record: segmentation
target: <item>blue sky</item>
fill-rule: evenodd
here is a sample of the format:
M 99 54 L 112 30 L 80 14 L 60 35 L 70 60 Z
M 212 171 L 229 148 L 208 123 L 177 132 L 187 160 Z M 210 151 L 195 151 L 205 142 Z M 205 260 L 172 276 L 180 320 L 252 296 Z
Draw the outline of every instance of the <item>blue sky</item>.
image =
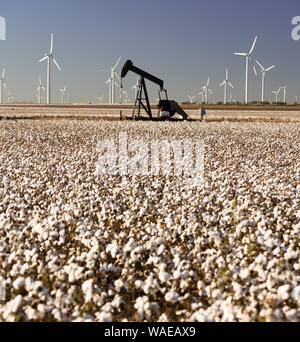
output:
M 187 94 L 196 95 L 210 75 L 213 94 L 212 101 L 220 101 L 223 97 L 223 89 L 218 87 L 225 76 L 225 67 L 229 68 L 230 81 L 236 86 L 232 93 L 235 100 L 243 100 L 245 77 L 245 61 L 243 57 L 234 56 L 232 52 L 245 52 L 249 50 L 255 36 L 259 37 L 253 56 L 266 66 L 277 65 L 276 69 L 268 74 L 266 80 L 266 99 L 273 100 L 272 90 L 277 89 L 282 85 L 288 84 L 288 101 L 294 102 L 294 95 L 300 96 L 300 41 L 293 41 L 291 37 L 292 26 L 291 21 L 293 17 L 300 16 L 300 0 L 210 0 L 150 0 L 83 0 L 10 0 L 0 4 L 0 15 L 6 19 L 7 31 L 7 41 L 0 41 L 0 68 L 6 67 L 7 73 L 7 83 L 17 101 L 36 101 L 35 90 L 38 85 L 38 76 L 42 75 L 44 85 L 46 81 L 46 63 L 37 63 L 50 48 L 50 33 L 54 33 L 54 55 L 62 67 L 62 73 L 52 68 L 52 90 L 54 103 L 61 101 L 58 89 L 66 84 L 68 88 L 66 98 L 76 102 L 96 102 L 99 95 L 103 94 L 108 102 L 108 88 L 105 84 L 108 74 L 100 70 L 109 68 L 119 57 L 123 57 L 120 68 L 127 59 L 133 60 L 134 64 L 163 79 L 170 97 L 180 101 L 187 100 Z M 250 69 L 250 100 L 260 99 L 261 87 L 261 77 L 256 78 Z M 137 79 L 133 74 L 129 74 L 124 83 L 131 99 L 133 99 L 132 87 Z M 149 85 L 152 100 L 157 97 L 157 86 Z

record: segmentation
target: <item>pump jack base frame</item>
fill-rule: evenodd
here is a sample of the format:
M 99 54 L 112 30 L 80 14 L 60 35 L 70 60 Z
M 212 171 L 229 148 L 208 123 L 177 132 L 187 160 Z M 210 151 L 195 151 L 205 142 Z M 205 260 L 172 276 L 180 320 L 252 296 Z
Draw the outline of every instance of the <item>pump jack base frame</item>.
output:
M 181 119 L 171 118 L 159 118 L 151 117 L 153 118 L 147 117 L 139 116 L 141 117 L 126 117 L 126 120 L 129 121 L 144 121 L 161 122 L 194 122 L 197 120 L 189 119 L 185 120 Z

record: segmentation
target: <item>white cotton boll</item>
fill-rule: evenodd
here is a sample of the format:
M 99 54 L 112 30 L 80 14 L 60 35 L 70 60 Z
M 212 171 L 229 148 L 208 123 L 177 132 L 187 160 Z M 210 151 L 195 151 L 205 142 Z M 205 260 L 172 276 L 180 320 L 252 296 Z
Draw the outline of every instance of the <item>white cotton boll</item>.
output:
M 178 293 L 173 290 L 172 290 L 168 292 L 167 292 L 165 296 L 165 300 L 168 302 L 177 303 L 179 298 L 179 297 Z
M 85 295 L 85 302 L 87 303 L 91 301 L 93 297 L 93 279 L 92 279 L 85 281 L 82 285 L 82 290 Z
M 159 280 L 163 283 L 167 282 L 170 278 L 170 277 L 169 273 L 162 271 L 159 273 Z
M 284 254 L 284 258 L 289 261 L 290 260 L 294 259 L 298 259 L 298 252 L 289 250 Z
M 176 279 L 182 278 L 181 277 L 181 272 L 178 270 L 176 270 L 173 274 L 173 278 Z
M 23 303 L 23 300 L 21 295 L 18 295 L 17 297 L 8 303 L 9 311 L 12 313 L 17 313 L 21 307 Z
M 115 288 L 117 292 L 121 291 L 124 286 L 124 282 L 120 279 L 119 279 L 115 281 L 114 284 Z
M 267 262 L 267 258 L 262 254 L 260 254 L 260 255 L 256 257 L 255 262 L 258 264 L 265 264 Z
M 298 286 L 294 288 L 292 292 L 292 298 L 300 304 L 300 286 Z
M 25 288 L 25 278 L 21 277 L 17 278 L 13 283 L 13 287 L 17 290 L 21 290 L 19 289 Z
M 241 273 L 239 274 L 241 278 L 242 279 L 244 280 L 248 278 L 250 273 L 248 269 L 243 269 L 239 272 Z
M 287 300 L 289 297 L 290 286 L 291 285 L 288 284 L 284 285 L 278 288 L 277 294 L 278 298 L 282 301 Z
M 140 280 L 136 280 L 138 281 L 135 281 L 135 286 L 138 288 L 142 288 L 144 286 L 144 282 Z
M 159 248 L 157 250 L 157 255 L 161 255 L 165 250 L 165 245 L 163 244 L 161 244 Z
M 75 218 L 76 217 L 81 217 L 82 215 L 82 210 L 80 208 L 76 208 L 74 211 Z
M 116 241 L 113 241 L 112 243 L 107 246 L 106 251 L 108 253 L 110 253 L 113 258 L 117 258 L 116 257 L 118 253 L 119 249 L 118 245 Z
M 30 307 L 29 307 L 25 309 L 25 313 L 27 316 L 28 320 L 32 321 L 36 321 L 42 318 L 43 314 L 42 314 Z
M 28 277 L 27 277 L 25 281 L 25 288 L 27 292 L 31 291 L 33 288 L 33 286 L 34 282 L 32 278 Z

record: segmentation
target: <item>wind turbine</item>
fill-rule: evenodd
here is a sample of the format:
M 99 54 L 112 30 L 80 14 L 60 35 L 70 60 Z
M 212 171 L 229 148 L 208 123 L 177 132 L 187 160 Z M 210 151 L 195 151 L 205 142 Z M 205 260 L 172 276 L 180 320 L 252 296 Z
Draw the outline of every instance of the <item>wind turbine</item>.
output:
M 99 103 L 102 104 L 103 102 L 104 94 L 102 94 L 99 98 L 98 96 Z
M 64 96 L 67 89 L 67 87 L 66 85 L 63 89 L 59 89 L 59 90 L 61 93 L 61 104 L 64 104 Z
M 283 86 L 282 85 L 283 93 L 283 102 L 286 103 L 286 98 L 287 90 L 286 92 L 287 85 Z
M 253 43 L 251 48 L 249 52 L 247 53 L 233 53 L 236 55 L 246 57 L 246 74 L 245 91 L 245 104 L 248 104 L 248 84 L 249 66 L 249 61 L 250 59 L 256 44 L 258 37 L 256 36 Z
M 42 95 L 41 94 L 42 90 L 46 90 L 45 89 L 42 85 L 41 75 L 40 77 L 39 75 L 39 85 L 37 89 L 37 91 L 38 103 L 41 104 Z
M 206 92 L 202 91 L 197 94 L 201 95 L 201 103 L 205 102 L 204 101 L 204 97 L 205 93 Z
M 259 66 L 261 68 L 262 78 L 262 102 L 264 102 L 265 86 L 265 77 L 267 72 L 275 68 L 275 65 L 272 66 L 266 69 L 267 68 L 264 68 L 256 59 L 256 62 Z M 255 68 L 254 69 L 255 71 Z
M 233 90 L 234 86 L 229 82 L 228 75 L 228 68 L 226 68 L 226 75 L 225 79 L 219 86 L 219 87 L 224 86 L 224 104 L 227 104 L 227 88 L 228 84 Z
M 203 92 L 204 90 L 205 98 L 205 102 L 207 105 L 208 101 L 208 91 L 212 96 L 212 93 L 209 87 L 210 82 L 210 78 L 208 78 L 208 80 L 205 86 L 202 87 Z
M 124 102 L 127 102 L 128 98 L 128 94 L 127 91 L 126 91 L 122 89 L 120 91 L 120 104 L 123 104 L 123 99 L 123 95 L 125 95 L 125 100 Z
M 114 67 L 111 67 L 111 73 L 110 77 L 107 81 L 107 82 L 105 83 L 110 85 L 110 93 L 109 97 L 110 101 L 109 100 L 110 104 L 115 104 L 115 86 L 118 86 L 115 81 L 115 77 L 116 75 L 119 80 L 119 78 L 116 72 L 116 69 L 122 57 L 119 57 L 118 61 L 117 62 Z
M 51 87 L 50 89 L 51 84 L 50 80 L 51 72 L 50 74 L 51 64 L 51 60 L 53 60 L 53 61 L 59 70 L 61 71 L 61 69 L 59 65 L 53 56 L 53 34 L 51 34 L 51 39 L 50 50 L 49 54 L 45 54 L 45 58 L 44 56 L 39 62 L 43 62 L 43 61 L 47 60 L 47 104 L 49 105 L 51 102 Z
M 272 93 L 276 95 L 276 103 L 278 103 L 279 94 L 281 90 L 282 87 L 281 87 L 277 90 L 279 91 L 272 91 Z
M 190 98 L 190 103 L 193 104 L 194 102 L 194 98 L 195 100 L 196 96 L 192 96 L 188 95 L 189 100 Z
M 6 90 L 5 75 L 6 72 L 5 67 L 2 72 L 2 76 L 0 78 L 0 101 L 1 105 L 3 101 L 3 86 Z
M 11 93 L 10 88 L 8 91 L 8 103 L 10 103 L 13 98 L 14 98 Z
M 137 97 L 137 93 L 140 86 L 140 79 L 141 78 L 137 77 L 137 81 L 136 85 L 135 85 L 131 88 L 135 90 L 135 100 Z

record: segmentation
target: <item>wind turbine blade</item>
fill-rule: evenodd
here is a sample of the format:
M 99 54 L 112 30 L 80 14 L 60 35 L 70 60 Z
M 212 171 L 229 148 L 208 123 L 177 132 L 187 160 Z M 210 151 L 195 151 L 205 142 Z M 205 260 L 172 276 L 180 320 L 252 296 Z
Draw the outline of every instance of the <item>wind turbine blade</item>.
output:
M 119 58 L 114 68 L 113 69 L 114 72 L 117 67 L 122 57 L 123 56 L 119 57 Z
M 206 86 L 208 87 L 210 83 L 210 78 L 208 78 L 207 85 Z
M 262 70 L 264 70 L 264 68 L 256 59 L 256 62 L 259 66 L 261 69 Z
M 226 68 L 226 78 L 224 79 L 228 80 L 229 75 L 228 74 L 228 68 Z
M 245 53 L 234 53 L 234 55 L 242 56 L 246 57 L 248 55 Z
M 218 86 L 220 87 L 224 85 L 225 85 L 226 82 L 224 81 Z
M 111 79 L 107 80 L 105 84 L 107 84 L 111 83 Z
M 118 80 L 121 82 L 119 75 L 115 72 L 115 74 Z
M 273 66 L 265 70 L 267 72 L 275 68 L 275 65 L 273 65 Z
M 55 59 L 53 58 L 52 58 L 54 63 L 55 63 L 57 67 L 61 72 L 61 69 L 59 65 Z
M 51 34 L 51 38 L 50 49 L 50 56 L 53 52 L 53 34 Z
M 249 55 L 251 55 L 255 47 L 258 37 L 256 36 L 254 40 L 253 44 L 249 53 Z
M 253 69 L 256 76 L 257 76 L 257 72 L 255 66 L 253 66 Z
M 39 60 L 39 62 L 42 62 L 48 58 L 48 56 L 45 56 L 45 57 Z
M 6 71 L 4 67 L 2 74 L 2 80 L 5 76 Z
M 234 86 L 229 82 L 228 83 L 229 85 L 233 90 Z
M 39 84 L 41 87 L 42 83 L 41 76 L 39 76 Z
M 212 93 L 210 89 L 208 89 L 209 92 L 212 96 Z

